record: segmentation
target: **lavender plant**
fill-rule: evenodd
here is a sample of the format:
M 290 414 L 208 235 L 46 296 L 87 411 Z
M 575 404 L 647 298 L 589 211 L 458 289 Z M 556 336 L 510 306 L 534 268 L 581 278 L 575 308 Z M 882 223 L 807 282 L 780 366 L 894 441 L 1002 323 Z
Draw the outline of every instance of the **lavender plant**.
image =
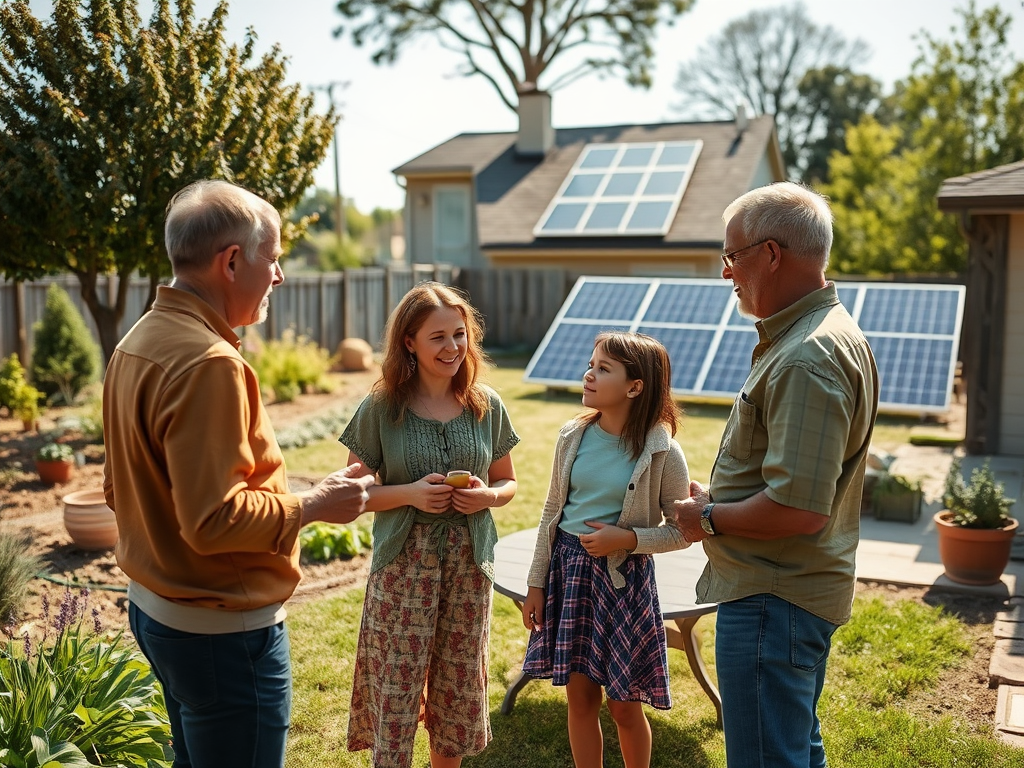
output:
M 114 765 L 152 768 L 171 765 L 170 733 L 162 694 L 146 661 L 137 650 L 127 646 L 120 632 L 110 636 L 103 634 L 96 610 L 88 611 L 88 593 L 74 594 L 68 590 L 51 622 L 49 602 L 43 604 L 43 637 L 35 644 L 27 633 L 19 637 L 7 628 L 7 643 L 0 647 L 0 765 L 22 768 L 61 767 L 76 768 L 94 765 Z

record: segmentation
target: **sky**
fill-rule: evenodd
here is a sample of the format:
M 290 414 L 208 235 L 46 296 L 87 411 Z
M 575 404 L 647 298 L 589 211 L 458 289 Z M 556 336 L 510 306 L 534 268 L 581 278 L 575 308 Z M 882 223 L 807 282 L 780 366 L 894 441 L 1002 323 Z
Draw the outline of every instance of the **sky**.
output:
M 370 61 L 371 47 L 356 48 L 347 37 L 337 38 L 332 33 L 343 21 L 332 0 L 235 0 L 229 4 L 227 39 L 240 44 L 250 26 L 258 37 L 257 54 L 278 43 L 288 60 L 288 80 L 312 88 L 334 82 L 346 84 L 334 89 L 334 97 L 343 117 L 337 132 L 341 191 L 360 211 L 404 206 L 404 192 L 391 170 L 461 132 L 516 131 L 517 119 L 482 77 L 466 78 L 454 74 L 460 58 L 431 41 L 417 41 L 402 52 L 394 66 L 376 66 Z M 659 27 L 655 37 L 654 84 L 650 90 L 632 89 L 619 80 L 589 76 L 553 93 L 552 117 L 555 128 L 680 120 L 672 108 L 680 99 L 673 86 L 679 64 L 687 60 L 730 21 L 754 10 L 792 4 L 786 0 L 697 0 L 689 12 L 676 19 L 673 27 Z M 815 23 L 832 25 L 848 39 L 861 38 L 871 49 L 871 57 L 859 69 L 882 81 L 886 88 L 907 75 L 918 50 L 915 35 L 924 29 L 937 38 L 952 39 L 950 29 L 960 20 L 954 11 L 967 0 L 807 0 L 807 13 Z M 997 5 L 1012 18 L 1010 45 L 1018 58 L 1024 58 L 1024 0 L 978 0 L 979 9 Z M 336 183 L 333 150 L 316 173 L 316 184 L 333 191 Z M 216 5 L 215 0 L 195 0 L 195 15 L 205 18 Z M 29 0 L 36 16 L 49 16 L 53 4 L 44 0 Z M 327 94 L 317 91 L 320 108 L 327 109 Z M 139 5 L 145 20 L 150 4 L 144 0 Z

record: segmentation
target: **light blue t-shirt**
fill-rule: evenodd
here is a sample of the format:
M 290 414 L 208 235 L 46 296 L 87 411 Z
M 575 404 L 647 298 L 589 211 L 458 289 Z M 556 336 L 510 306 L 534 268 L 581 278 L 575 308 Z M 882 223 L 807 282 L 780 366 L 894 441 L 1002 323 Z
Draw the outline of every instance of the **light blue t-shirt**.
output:
M 589 426 L 584 433 L 571 469 L 568 495 L 559 524 L 561 530 L 575 535 L 593 533 L 596 529 L 586 525 L 585 521 L 599 522 L 614 525 L 622 513 L 624 499 L 636 462 L 620 438 L 603 431 L 597 423 Z

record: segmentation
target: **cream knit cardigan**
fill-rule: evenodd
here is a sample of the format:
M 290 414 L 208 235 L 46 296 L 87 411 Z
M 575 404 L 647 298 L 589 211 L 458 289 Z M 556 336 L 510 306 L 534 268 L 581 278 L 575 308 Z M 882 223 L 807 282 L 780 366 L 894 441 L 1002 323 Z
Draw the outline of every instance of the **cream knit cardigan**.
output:
M 635 531 L 638 543 L 633 553 L 622 549 L 607 556 L 607 563 L 614 587 L 619 590 L 625 586 L 624 578 L 618 569 L 629 554 L 650 554 L 684 548 L 690 545 L 675 526 L 672 516 L 672 502 L 689 497 L 689 481 L 687 464 L 682 450 L 665 425 L 659 423 L 648 435 L 644 449 L 638 460 L 624 495 L 623 509 L 616 526 Z M 546 589 L 552 546 L 567 496 L 571 470 L 587 424 L 576 418 L 562 427 L 556 446 L 549 489 L 539 526 L 534 557 L 527 581 L 528 586 Z

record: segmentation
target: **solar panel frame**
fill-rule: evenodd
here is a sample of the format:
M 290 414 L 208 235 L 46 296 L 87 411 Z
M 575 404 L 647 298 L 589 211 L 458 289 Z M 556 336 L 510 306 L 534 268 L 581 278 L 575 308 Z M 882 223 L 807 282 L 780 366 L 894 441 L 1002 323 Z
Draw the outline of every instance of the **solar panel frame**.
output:
M 736 297 L 729 282 L 720 279 L 584 276 L 577 280 L 527 366 L 523 381 L 559 388 L 580 388 L 594 337 L 600 330 L 625 330 L 645 332 L 664 342 L 673 361 L 673 394 L 684 399 L 730 403 L 748 376 L 757 335 L 754 322 L 738 314 Z M 963 318 L 966 290 L 963 285 L 836 281 L 836 286 L 843 305 L 864 330 L 875 354 L 880 380 L 879 412 L 906 414 L 941 413 L 949 410 Z M 550 349 L 559 365 L 544 361 Z M 571 333 L 558 329 L 572 327 Z

